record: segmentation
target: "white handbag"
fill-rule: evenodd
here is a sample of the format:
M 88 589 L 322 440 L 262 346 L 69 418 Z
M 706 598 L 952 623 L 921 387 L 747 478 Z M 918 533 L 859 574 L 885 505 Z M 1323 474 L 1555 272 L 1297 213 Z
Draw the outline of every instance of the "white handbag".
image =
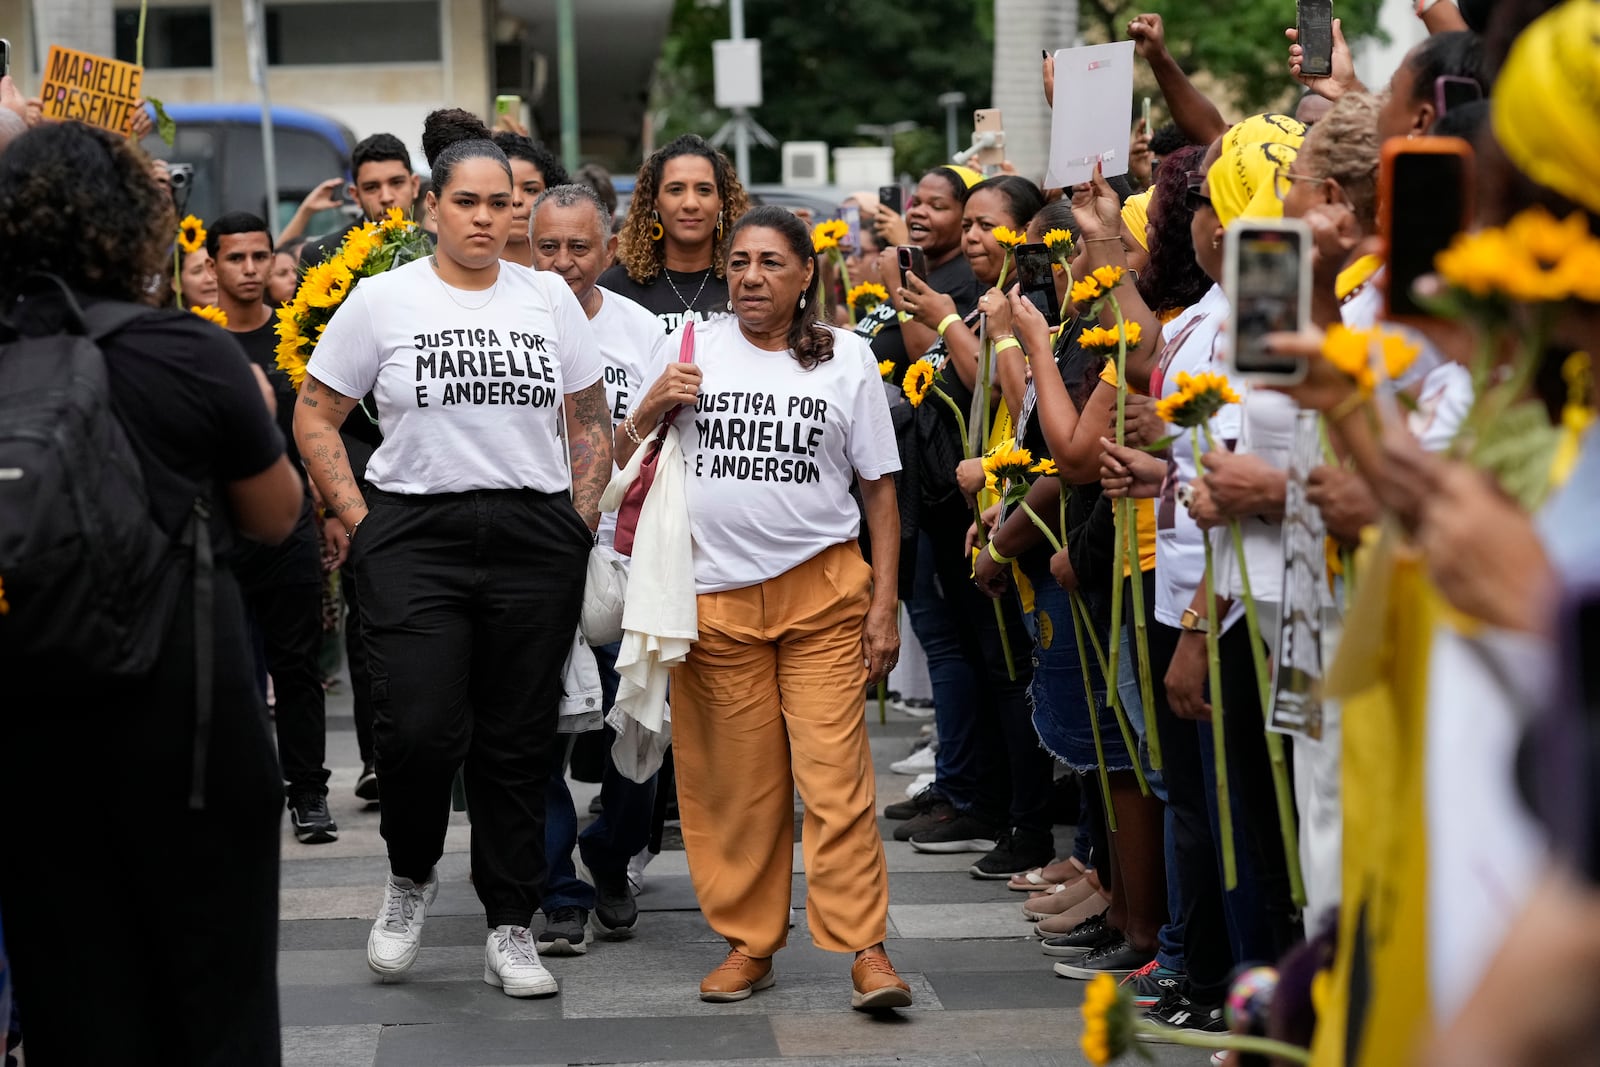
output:
M 587 562 L 585 588 L 580 618 L 580 630 L 590 646 L 608 645 L 621 640 L 623 612 L 627 592 L 628 572 L 627 561 L 611 547 L 596 544 L 591 550 Z

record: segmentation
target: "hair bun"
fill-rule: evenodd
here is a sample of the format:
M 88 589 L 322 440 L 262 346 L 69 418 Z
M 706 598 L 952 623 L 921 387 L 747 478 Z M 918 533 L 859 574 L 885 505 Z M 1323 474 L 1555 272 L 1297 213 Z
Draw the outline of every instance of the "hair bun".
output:
M 430 169 L 434 166 L 439 155 L 450 145 L 467 140 L 490 140 L 492 135 L 487 126 L 476 115 L 459 108 L 434 110 L 425 118 L 421 144 Z

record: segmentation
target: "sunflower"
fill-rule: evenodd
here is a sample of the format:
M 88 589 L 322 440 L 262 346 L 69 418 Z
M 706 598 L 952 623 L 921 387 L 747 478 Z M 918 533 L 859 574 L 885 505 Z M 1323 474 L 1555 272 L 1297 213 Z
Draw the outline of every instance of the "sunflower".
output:
M 1086 988 L 1082 1008 L 1084 1028 L 1080 1046 L 1089 1063 L 1102 1067 L 1130 1050 L 1135 1029 L 1132 1012 L 1133 1004 L 1131 994 L 1110 974 L 1100 974 Z
M 1420 345 L 1411 341 L 1406 335 L 1392 331 L 1379 331 L 1379 345 L 1386 376 L 1393 381 L 1404 375 L 1412 365 L 1420 353 Z
M 306 303 L 312 308 L 335 309 L 343 302 L 355 280 L 353 272 L 340 260 L 332 260 L 309 269 L 303 285 L 309 287 Z
M 381 230 L 387 233 L 391 233 L 408 229 L 412 224 L 405 214 L 403 210 L 397 207 L 392 207 L 386 212 L 386 216 L 380 225 Z
M 189 308 L 192 313 L 205 320 L 225 328 L 228 323 L 227 315 L 223 310 L 214 305 L 208 305 L 202 306 L 196 305 Z
M 1046 232 L 1042 239 L 1048 250 L 1054 267 L 1064 270 L 1069 267 L 1076 248 L 1074 236 L 1067 229 L 1055 228 Z
M 338 261 L 352 272 L 360 272 L 365 266 L 368 259 L 381 245 L 381 230 L 374 224 L 370 224 L 353 230 L 346 236 L 338 254 Z
M 1031 452 L 1024 448 L 1020 448 L 1009 442 L 1002 442 L 983 457 L 982 463 L 984 471 L 998 481 L 1012 481 L 1023 478 L 1027 474 L 1034 464 Z
M 813 248 L 816 253 L 839 249 L 841 240 L 849 233 L 848 224 L 840 219 L 830 219 L 817 224 L 812 231 Z
M 1056 228 L 1046 232 L 1043 236 L 1043 243 L 1053 250 L 1061 243 L 1072 244 L 1074 240 L 1073 235 L 1066 229 Z
M 1046 476 L 1054 476 L 1059 474 L 1059 470 L 1055 462 L 1052 458 L 1046 457 L 1037 462 L 1030 468 L 1030 472 Z
M 895 360 L 885 360 L 879 362 L 878 367 L 880 378 L 885 379 L 889 379 L 894 372 L 896 365 Z
M 1491 228 L 1458 235 L 1434 262 L 1442 281 L 1482 302 L 1503 298 L 1518 303 L 1553 303 L 1574 299 L 1600 303 L 1600 283 L 1594 275 L 1600 264 L 1600 241 L 1590 234 L 1586 219 L 1578 211 L 1560 221 L 1539 205 L 1518 214 L 1504 228 Z
M 858 316 L 863 316 L 871 313 L 888 300 L 888 291 L 883 285 L 872 282 L 862 282 L 849 290 L 846 296 L 846 303 L 853 308 Z
M 10 605 L 5 595 L 3 579 L 0 579 L 0 616 L 8 614 L 10 610 Z
M 1093 301 L 1102 295 L 1102 290 L 1098 282 L 1092 277 L 1086 277 L 1073 283 L 1069 295 L 1070 302 L 1074 304 L 1085 304 Z
M 1142 338 L 1142 329 L 1138 323 L 1133 321 L 1125 321 L 1121 333 L 1115 328 L 1093 327 L 1084 331 L 1080 336 L 1079 342 L 1081 346 L 1088 348 L 1102 347 L 1107 348 L 1116 348 L 1121 338 L 1125 335 L 1128 347 L 1136 347 Z
M 1323 358 L 1356 384 L 1357 388 L 1365 394 L 1370 394 L 1375 384 L 1369 356 L 1372 332 L 1365 330 L 1353 330 L 1341 324 L 1334 324 L 1325 334 L 1322 349 Z
M 911 362 L 902 380 L 902 387 L 909 403 L 915 408 L 921 405 L 933 384 L 935 373 L 931 364 L 923 360 Z
M 996 226 L 992 231 L 993 238 L 1004 248 L 1010 250 L 1023 243 L 1026 239 L 1025 233 L 1015 231 L 1005 226 Z
M 1116 287 L 1122 280 L 1124 276 L 1124 268 L 1107 265 L 1095 269 L 1089 274 L 1103 290 L 1108 291 Z
M 1177 391 L 1157 404 L 1156 413 L 1164 421 L 1183 428 L 1189 428 L 1202 425 L 1224 406 L 1240 403 L 1240 399 L 1224 376 L 1208 372 L 1192 375 L 1181 371 L 1174 380 Z
M 186 216 L 179 225 L 178 246 L 185 254 L 197 252 L 202 249 L 205 244 L 207 233 L 202 220 L 192 214 Z

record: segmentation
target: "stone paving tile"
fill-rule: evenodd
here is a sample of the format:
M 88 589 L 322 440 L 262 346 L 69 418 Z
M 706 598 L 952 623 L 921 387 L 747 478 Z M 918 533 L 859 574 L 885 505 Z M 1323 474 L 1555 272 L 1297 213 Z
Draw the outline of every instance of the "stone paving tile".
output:
M 901 937 L 932 939 L 1001 938 L 1029 936 L 1029 928 L 1021 921 L 1019 907 L 1012 902 L 994 903 L 903 905 L 890 904 L 889 913 Z
M 750 1064 L 776 1058 L 780 1054 L 769 1021 L 759 1016 L 729 1017 L 713 1027 L 696 1018 L 648 1018 L 525 1022 L 499 1019 L 468 1019 L 435 1026 L 400 1026 L 384 1028 L 374 1067 L 506 1067 L 536 1063 L 571 1064 L 619 1064 L 639 1061 L 643 1057 L 668 1060 L 691 1059 Z
M 382 1026 L 374 1024 L 357 1025 L 309 1026 L 285 1025 L 282 1029 L 283 1067 L 371 1067 L 375 1059 Z
M 617 982 L 614 976 L 585 976 L 562 980 L 563 1016 L 568 1019 L 652 1016 L 696 1017 L 709 1020 L 729 1017 L 813 1014 L 836 1014 L 850 1010 L 851 985 L 847 966 L 840 960 L 832 973 L 825 975 L 802 973 L 785 966 L 779 955 L 775 985 L 743 1001 L 730 1004 L 711 1004 L 698 999 L 698 986 L 706 968 L 687 975 L 641 969 L 627 982 Z M 942 1010 L 940 1000 L 923 974 L 900 972 L 914 994 L 910 1013 Z

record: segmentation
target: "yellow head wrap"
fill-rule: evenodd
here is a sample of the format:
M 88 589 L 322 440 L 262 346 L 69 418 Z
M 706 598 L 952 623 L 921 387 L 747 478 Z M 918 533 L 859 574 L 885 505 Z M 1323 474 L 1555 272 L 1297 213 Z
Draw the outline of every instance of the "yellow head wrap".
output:
M 1148 207 L 1153 195 L 1154 190 L 1148 190 L 1127 198 L 1122 207 L 1122 220 L 1138 244 L 1148 252 L 1147 226 L 1148 222 Z
M 1531 23 L 1515 41 L 1495 83 L 1491 101 L 1493 133 L 1509 160 L 1529 179 L 1593 211 L 1600 212 L 1600 115 L 1597 105 L 1600 95 L 1600 4 L 1590 0 L 1568 0 Z
M 964 188 L 968 189 L 985 180 L 985 176 L 979 171 L 960 165 L 950 164 L 937 168 L 953 173 L 958 180 L 963 183 Z
M 1306 126 L 1290 115 L 1275 113 L 1264 113 L 1252 116 L 1234 125 L 1223 135 L 1221 148 L 1224 155 L 1237 146 L 1245 144 L 1276 143 L 1290 144 L 1298 148 L 1303 141 L 1306 133 Z
M 1285 143 L 1236 144 L 1223 153 L 1207 174 L 1212 203 L 1221 224 L 1226 227 L 1239 218 L 1282 218 L 1283 205 L 1276 192 L 1275 181 L 1277 173 L 1291 164 L 1297 156 L 1298 146 Z

